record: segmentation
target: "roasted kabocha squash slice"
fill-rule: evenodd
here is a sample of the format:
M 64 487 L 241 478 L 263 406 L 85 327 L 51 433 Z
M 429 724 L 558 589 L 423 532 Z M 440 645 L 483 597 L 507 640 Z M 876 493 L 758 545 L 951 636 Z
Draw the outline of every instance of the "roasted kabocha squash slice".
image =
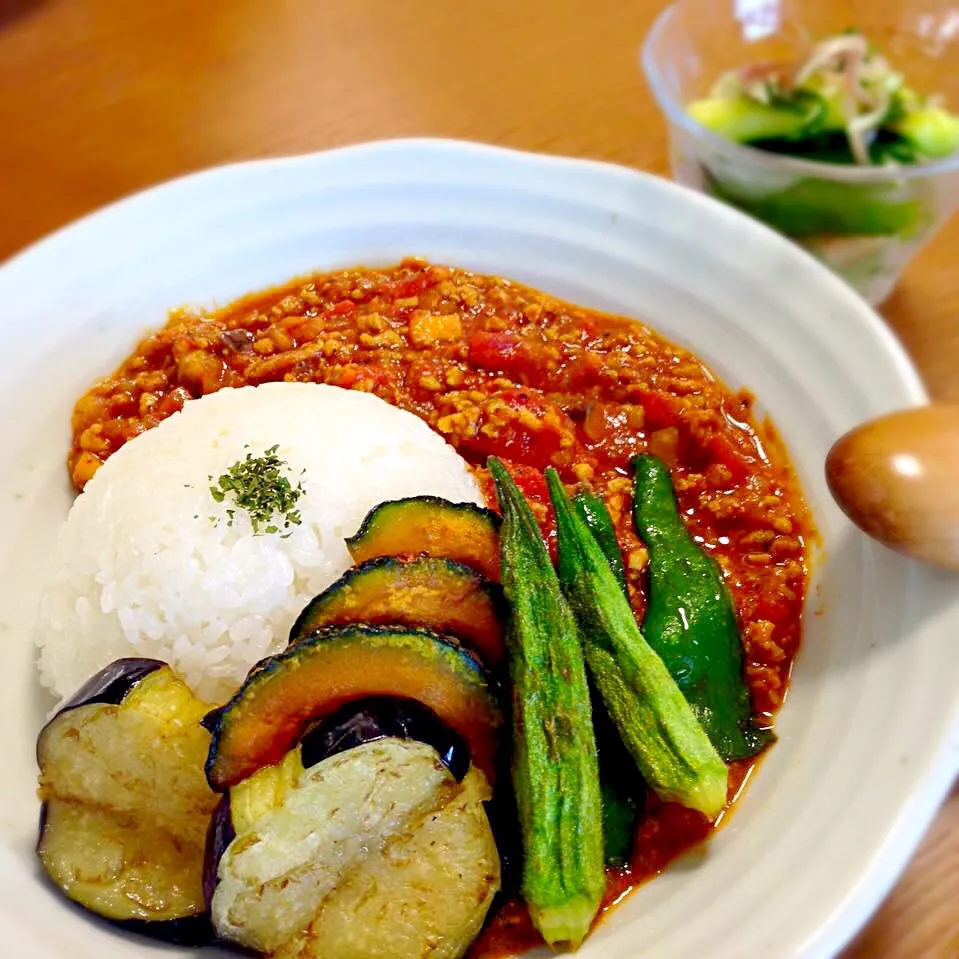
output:
M 451 560 L 433 557 L 421 557 L 407 561 L 392 557 L 382 557 L 355 567 L 308 604 L 291 629 L 290 644 L 294 645 L 320 628 L 353 624 L 421 627 L 458 638 L 476 652 L 488 666 L 497 667 L 503 660 L 505 649 L 501 598 L 498 587 L 472 568 Z
M 499 582 L 498 514 L 470 503 L 455 503 L 433 496 L 418 496 L 381 503 L 368 513 L 356 534 L 345 541 L 355 563 L 360 564 L 378 557 L 427 555 L 457 561 L 475 569 L 494 582 Z
M 318 719 L 326 717 L 348 703 L 375 696 L 390 696 L 418 701 L 436 713 L 438 718 L 466 740 L 473 762 L 492 780 L 501 714 L 496 695 L 477 657 L 451 640 L 424 629 L 353 625 L 320 629 L 283 652 L 258 663 L 235 696 L 225 706 L 211 712 L 203 721 L 213 735 L 206 771 L 210 786 L 219 792 L 239 782 L 266 765 L 280 761 Z
M 217 799 L 202 774 L 211 736 L 200 724 L 210 705 L 198 700 L 165 663 L 147 659 L 122 659 L 96 674 L 41 731 L 37 746 L 42 806 L 38 856 L 47 874 L 66 896 L 95 914 L 130 931 L 193 946 L 213 938 L 203 894 L 203 868 L 206 834 Z

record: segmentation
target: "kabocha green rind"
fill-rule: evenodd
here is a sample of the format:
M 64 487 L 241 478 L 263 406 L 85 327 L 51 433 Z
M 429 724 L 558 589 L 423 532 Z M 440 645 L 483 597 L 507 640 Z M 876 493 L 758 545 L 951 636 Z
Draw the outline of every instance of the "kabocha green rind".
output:
M 692 539 L 679 513 L 668 468 L 654 456 L 646 455 L 633 458 L 635 477 L 634 512 L 637 531 L 649 550 L 649 599 L 643 630 L 646 640 L 665 663 L 718 751 L 727 761 L 753 756 L 772 740 L 771 732 L 753 725 L 750 693 L 743 674 L 742 646 L 733 603 L 718 566 Z
M 500 543 L 503 588 L 510 607 L 508 634 L 508 663 L 513 686 L 513 778 L 524 849 L 522 888 L 534 925 L 549 944 L 577 946 L 588 932 L 598 910 L 605 887 L 602 806 L 592 712 L 581 643 L 574 618 L 564 598 L 532 512 L 502 464 L 495 457 L 487 461 L 503 514 Z
M 357 533 L 345 541 L 355 564 L 359 564 L 378 557 L 426 555 L 454 560 L 476 569 L 494 583 L 499 581 L 498 516 L 491 510 L 469 503 L 454 503 L 436 496 L 423 495 L 384 502 L 373 508 L 364 519 Z
M 677 802 L 715 818 L 726 804 L 729 771 L 665 665 L 642 636 L 629 603 L 586 524 L 578 517 L 555 470 L 547 469 L 546 476 L 556 517 L 560 582 L 579 624 L 587 663 L 609 713 L 648 785 L 664 800 Z
M 277 655 L 263 660 L 254 668 L 236 695 L 224 706 L 210 713 L 203 722 L 213 735 L 206 767 L 207 779 L 214 790 L 223 791 L 265 766 L 280 761 L 314 722 L 352 702 L 379 695 L 413 699 L 425 705 L 467 742 L 473 762 L 492 780 L 495 773 L 498 732 L 502 721 L 499 703 L 481 664 L 468 650 L 426 629 L 354 626 L 323 628 Z

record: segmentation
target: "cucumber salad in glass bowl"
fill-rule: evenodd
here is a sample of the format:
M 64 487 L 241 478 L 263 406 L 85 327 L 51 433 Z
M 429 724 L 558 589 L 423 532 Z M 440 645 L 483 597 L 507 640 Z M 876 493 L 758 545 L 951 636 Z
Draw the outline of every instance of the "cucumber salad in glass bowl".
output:
M 677 180 L 711 195 L 751 215 L 802 245 L 850 283 L 869 303 L 878 304 L 890 294 L 907 262 L 951 215 L 959 201 L 959 114 L 959 92 L 945 89 L 957 83 L 946 66 L 951 44 L 948 31 L 928 29 L 938 23 L 933 11 L 924 25 L 907 17 L 893 26 L 872 21 L 860 28 L 828 32 L 829 20 L 811 21 L 800 3 L 733 2 L 728 19 L 706 0 L 679 0 L 659 18 L 642 52 L 647 78 L 669 121 L 673 172 Z M 828 12 L 834 18 L 856 16 L 858 4 L 841 4 Z

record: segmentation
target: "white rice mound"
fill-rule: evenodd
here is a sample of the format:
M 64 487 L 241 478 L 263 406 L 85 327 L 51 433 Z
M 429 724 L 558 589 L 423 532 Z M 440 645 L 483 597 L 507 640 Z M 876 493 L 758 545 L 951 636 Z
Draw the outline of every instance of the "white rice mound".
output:
M 216 704 L 231 696 L 255 661 L 286 646 L 291 625 L 306 603 L 352 566 L 343 538 L 355 533 L 368 510 L 382 501 L 427 493 L 458 502 L 483 503 L 481 492 L 465 461 L 420 419 L 368 393 L 317 384 L 275 383 L 221 391 L 187 403 L 183 410 L 129 442 L 109 458 L 76 499 L 56 541 L 50 576 L 42 594 L 37 635 L 41 681 L 60 697 L 69 696 L 96 671 L 121 656 L 145 656 L 167 661 L 199 695 Z M 303 519 L 288 535 L 254 533 L 248 514 L 238 509 L 231 527 L 225 514 L 231 502 L 215 503 L 210 484 L 248 453 L 258 457 L 275 444 L 293 485 L 300 479 L 305 492 L 296 505 Z

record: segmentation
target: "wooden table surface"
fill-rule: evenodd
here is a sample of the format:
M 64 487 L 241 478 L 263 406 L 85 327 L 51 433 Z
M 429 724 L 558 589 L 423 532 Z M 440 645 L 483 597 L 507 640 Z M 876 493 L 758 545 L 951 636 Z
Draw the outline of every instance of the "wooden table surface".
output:
M 421 135 L 467 138 L 532 150 L 604 159 L 663 174 L 668 170 L 663 124 L 637 69 L 637 47 L 662 4 L 659 0 L 471 0 L 162 0 L 152 4 L 123 0 L 0 0 L 0 260 L 56 227 L 109 201 L 181 173 L 233 160 L 308 151 L 374 138 Z M 868 927 L 843 955 L 843 959 L 959 958 L 959 794 L 954 791 L 914 861 Z M 934 398 L 959 400 L 959 217 L 912 264 L 896 293 L 882 311 L 922 371 Z

